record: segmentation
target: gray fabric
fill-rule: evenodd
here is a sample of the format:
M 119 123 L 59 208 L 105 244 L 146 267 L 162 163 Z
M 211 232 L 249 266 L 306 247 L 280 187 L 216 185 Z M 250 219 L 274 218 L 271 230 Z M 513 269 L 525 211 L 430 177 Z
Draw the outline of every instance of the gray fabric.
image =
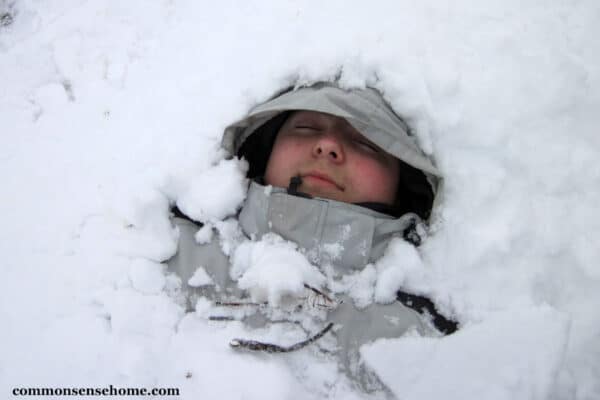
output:
M 397 302 L 389 304 L 372 304 L 366 308 L 358 310 L 353 304 L 351 299 L 344 298 L 342 303 L 334 310 L 329 313 L 329 320 L 336 323 L 340 327 L 335 333 L 337 344 L 339 349 L 338 356 L 340 363 L 350 376 L 356 379 L 363 388 L 369 390 L 371 386 L 368 382 L 369 371 L 358 363 L 360 347 L 377 339 L 384 338 L 397 338 L 412 330 L 421 334 L 436 334 L 433 330 L 425 324 L 417 312 Z
M 356 129 L 370 140 L 389 153 L 410 165 L 423 171 L 426 175 L 435 192 L 441 174 L 419 147 L 413 137 L 409 135 L 407 126 L 393 111 L 375 90 L 369 88 L 345 90 L 328 83 L 321 83 L 308 87 L 304 87 L 287 92 L 254 108 L 243 118 L 227 127 L 224 134 L 222 142 L 223 147 L 232 154 L 236 154 L 246 139 L 258 128 L 270 119 L 283 112 L 293 110 L 307 110 L 321 112 L 344 118 Z
M 398 219 L 355 205 L 327 199 L 299 197 L 287 194 L 285 189 L 274 187 L 267 188 L 253 181 L 249 188 L 246 201 L 239 216 L 239 222 L 246 235 L 259 238 L 270 232 L 276 233 L 288 240 L 293 241 L 305 250 L 311 262 L 317 265 L 328 263 L 341 268 L 341 274 L 365 267 L 369 263 L 374 262 L 382 256 L 390 239 L 401 234 L 411 223 L 418 222 L 419 218 L 414 214 L 407 214 Z
M 208 243 L 200 245 L 195 242 L 195 235 L 199 228 L 196 224 L 181 218 L 174 218 L 173 222 L 179 231 L 178 249 L 175 255 L 167 261 L 169 271 L 174 272 L 182 281 L 182 287 L 186 297 L 187 309 L 193 311 L 197 297 L 202 296 L 213 299 L 218 294 L 220 298 L 228 295 L 239 297 L 242 292 L 238 290 L 236 284 L 229 278 L 229 259 L 222 251 L 218 240 L 213 240 Z M 199 267 L 204 268 L 216 285 L 212 286 L 190 287 L 187 283 Z

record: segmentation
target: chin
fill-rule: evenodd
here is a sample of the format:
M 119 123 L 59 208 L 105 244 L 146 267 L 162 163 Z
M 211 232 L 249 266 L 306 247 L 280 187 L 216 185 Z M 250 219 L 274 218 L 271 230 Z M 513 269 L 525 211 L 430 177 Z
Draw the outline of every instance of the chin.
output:
M 348 202 L 348 201 L 338 194 L 316 189 L 312 189 L 308 188 L 304 191 L 301 187 L 300 191 L 304 192 L 312 196 L 313 197 L 317 197 L 327 199 L 344 202 Z

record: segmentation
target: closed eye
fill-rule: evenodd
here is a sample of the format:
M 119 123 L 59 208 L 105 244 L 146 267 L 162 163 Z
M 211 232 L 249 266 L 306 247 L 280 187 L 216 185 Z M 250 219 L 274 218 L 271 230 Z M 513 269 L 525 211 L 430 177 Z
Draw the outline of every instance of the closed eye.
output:
M 363 148 L 367 150 L 375 153 L 379 153 L 380 151 L 379 147 L 372 143 L 367 141 L 361 140 L 355 140 L 355 144 L 356 143 Z
M 302 129 L 319 130 L 316 127 L 308 125 L 298 125 L 294 127 L 297 129 Z

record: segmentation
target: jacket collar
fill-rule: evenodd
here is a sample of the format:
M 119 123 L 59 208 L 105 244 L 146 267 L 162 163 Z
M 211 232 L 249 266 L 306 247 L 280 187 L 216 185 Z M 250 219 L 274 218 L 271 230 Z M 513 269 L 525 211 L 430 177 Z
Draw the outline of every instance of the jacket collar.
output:
M 374 262 L 382 256 L 390 240 L 394 237 L 402 237 L 406 230 L 421 222 L 417 215 L 410 213 L 396 219 L 388 215 L 360 206 L 322 198 L 307 198 L 288 194 L 285 189 L 262 185 L 253 181 L 250 185 L 247 197 L 239 217 L 240 224 L 245 234 L 253 238 L 259 238 L 267 233 L 272 232 L 298 244 L 302 248 L 310 261 L 318 265 L 331 264 L 342 273 L 355 269 L 361 269 L 368 264 Z

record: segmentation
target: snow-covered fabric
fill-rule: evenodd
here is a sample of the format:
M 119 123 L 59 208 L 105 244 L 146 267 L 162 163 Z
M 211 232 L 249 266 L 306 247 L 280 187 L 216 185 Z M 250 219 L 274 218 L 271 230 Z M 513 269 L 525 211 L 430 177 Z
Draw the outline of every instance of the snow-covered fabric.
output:
M 405 230 L 414 229 L 421 219 L 414 214 L 407 214 L 397 219 L 360 206 L 322 198 L 309 198 L 288 194 L 285 188 L 267 187 L 253 181 L 249 188 L 246 200 L 239 215 L 241 227 L 246 235 L 259 238 L 268 233 L 273 232 L 296 243 L 305 250 L 311 262 L 317 265 L 329 264 L 338 267 L 337 273 L 341 275 L 363 268 L 368 264 L 377 261 L 383 254 L 390 240 L 394 237 L 402 237 Z
M 383 390 L 384 386 L 373 372 L 363 364 L 359 353 L 361 346 L 382 338 L 397 338 L 407 333 L 436 336 L 435 332 L 417 312 L 392 299 L 378 304 L 367 299 L 354 299 L 348 294 L 358 291 L 338 287 L 339 293 L 333 293 L 327 285 L 331 280 L 308 260 L 304 251 L 300 253 L 295 241 L 288 241 L 273 233 L 266 233 L 257 241 L 243 240 L 228 258 L 220 247 L 221 238 L 216 234 L 209 243 L 198 243 L 194 238 L 199 226 L 189 220 L 177 217 L 173 220 L 180 235 L 176 254 L 168 262 L 168 268 L 183 280 L 182 293 L 187 309 L 207 320 L 230 321 L 241 321 L 250 331 L 247 336 L 255 339 L 273 337 L 271 330 L 295 332 L 300 328 L 297 341 L 307 340 L 329 324 L 334 324 L 332 330 L 322 339 L 315 342 L 313 352 L 325 351 L 330 354 L 329 358 L 364 391 Z M 223 343 L 240 342 L 247 339 L 222 336 Z M 348 271 L 337 271 L 336 278 L 348 278 Z M 282 344 L 260 342 L 262 347 Z M 372 272 L 361 268 L 359 273 Z

